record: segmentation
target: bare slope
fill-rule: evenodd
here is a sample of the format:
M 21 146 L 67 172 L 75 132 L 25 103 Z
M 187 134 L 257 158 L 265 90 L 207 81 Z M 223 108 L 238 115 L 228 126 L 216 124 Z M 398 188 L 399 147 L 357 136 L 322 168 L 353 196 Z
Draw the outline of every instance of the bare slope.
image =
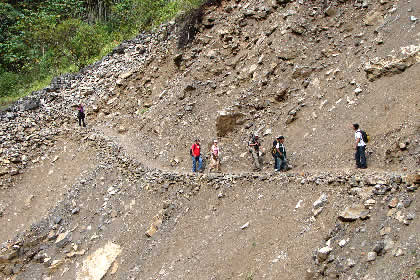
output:
M 415 270 L 419 268 L 418 174 L 419 156 L 419 24 L 410 19 L 420 8 L 419 1 L 384 1 L 365 4 L 359 1 L 338 1 L 326 10 L 321 1 L 223 1 L 221 5 L 206 8 L 200 30 L 192 44 L 181 50 L 176 48 L 178 27 L 170 22 L 152 34 L 143 34 L 123 44 L 102 60 L 76 74 L 56 78 L 50 87 L 18 102 L 1 116 L 1 178 L 0 219 L 5 226 L 1 229 L 0 276 L 6 279 L 343 279 L 415 279 Z M 246 144 L 250 133 L 257 131 L 263 135 L 264 147 L 268 150 L 274 137 L 283 133 L 294 170 L 286 174 L 273 174 L 269 154 L 264 157 L 265 165 L 262 173 L 248 173 L 250 165 Z M 217 137 L 222 141 L 223 174 L 190 174 L 189 146 L 196 137 L 202 138 L 205 146 Z M 369 169 L 363 172 L 354 169 L 351 122 L 358 122 L 373 136 L 369 148 Z M 75 127 L 74 106 L 80 102 L 86 104 L 88 129 Z

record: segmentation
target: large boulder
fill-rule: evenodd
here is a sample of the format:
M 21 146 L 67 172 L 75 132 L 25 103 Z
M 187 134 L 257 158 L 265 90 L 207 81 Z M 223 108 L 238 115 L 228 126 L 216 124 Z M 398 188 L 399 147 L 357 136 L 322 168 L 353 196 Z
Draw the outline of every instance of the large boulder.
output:
M 218 116 L 216 120 L 216 128 L 218 137 L 222 137 L 233 131 L 237 125 L 242 125 L 245 121 L 244 114 L 237 112 L 227 110 L 223 110 L 218 113 Z

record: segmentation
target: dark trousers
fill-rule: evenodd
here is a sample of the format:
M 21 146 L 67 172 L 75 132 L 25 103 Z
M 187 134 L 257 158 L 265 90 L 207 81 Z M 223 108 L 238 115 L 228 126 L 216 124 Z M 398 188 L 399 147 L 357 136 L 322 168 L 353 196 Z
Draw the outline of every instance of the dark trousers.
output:
M 356 166 L 359 168 L 367 168 L 366 158 L 365 151 L 366 146 L 358 146 L 355 154 Z
M 81 126 L 83 122 L 83 128 L 84 127 L 86 127 L 86 125 L 84 121 L 84 117 L 78 117 L 79 122 L 79 126 Z

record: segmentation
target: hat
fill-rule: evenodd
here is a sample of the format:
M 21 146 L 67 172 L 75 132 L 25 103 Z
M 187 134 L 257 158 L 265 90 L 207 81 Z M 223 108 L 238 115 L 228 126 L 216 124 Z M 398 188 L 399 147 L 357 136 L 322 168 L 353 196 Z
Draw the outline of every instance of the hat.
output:
M 217 143 L 219 141 L 216 139 L 215 138 L 214 143 Z
M 255 132 L 254 137 L 259 137 L 258 133 L 256 133 Z
M 284 139 L 284 136 L 281 135 L 276 138 L 278 139 Z

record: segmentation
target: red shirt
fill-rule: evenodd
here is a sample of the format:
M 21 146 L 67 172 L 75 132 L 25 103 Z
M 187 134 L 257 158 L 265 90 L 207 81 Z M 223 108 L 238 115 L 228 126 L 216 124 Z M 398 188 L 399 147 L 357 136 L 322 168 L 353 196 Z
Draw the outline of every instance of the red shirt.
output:
M 195 158 L 196 157 L 200 156 L 200 145 L 195 143 L 194 143 L 191 148 L 192 152 L 192 154 Z

